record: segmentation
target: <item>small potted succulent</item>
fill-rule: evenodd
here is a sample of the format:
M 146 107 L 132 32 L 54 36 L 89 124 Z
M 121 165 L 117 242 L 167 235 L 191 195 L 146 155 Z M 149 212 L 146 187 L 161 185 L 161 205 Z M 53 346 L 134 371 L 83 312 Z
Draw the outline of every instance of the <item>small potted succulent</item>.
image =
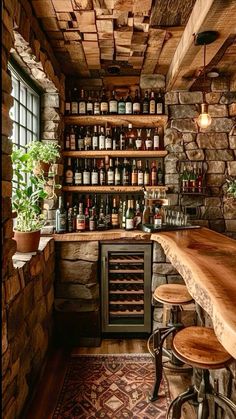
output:
M 45 182 L 44 178 L 37 176 L 32 173 L 31 163 L 29 154 L 20 149 L 14 148 L 12 153 L 13 177 L 13 184 L 12 207 L 17 216 L 14 231 L 14 238 L 17 243 L 17 251 L 25 253 L 26 252 L 30 252 L 37 251 L 40 238 L 40 230 L 45 223 L 45 220 L 43 214 L 41 214 L 40 201 L 47 198 L 48 194 L 44 191 Z
M 59 150 L 60 146 L 54 141 L 34 141 L 27 145 L 29 158 L 29 163 L 31 161 L 34 174 L 38 176 L 39 175 L 47 176 L 49 171 L 50 166 L 55 163 L 60 156 Z

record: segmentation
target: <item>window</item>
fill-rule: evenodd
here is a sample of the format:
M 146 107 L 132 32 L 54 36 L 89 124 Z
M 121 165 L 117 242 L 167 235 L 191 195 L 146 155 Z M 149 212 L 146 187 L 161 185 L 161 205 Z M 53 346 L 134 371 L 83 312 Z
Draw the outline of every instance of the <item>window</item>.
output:
M 39 92 L 36 87 L 32 86 L 32 81 L 27 81 L 27 77 L 22 74 L 15 65 L 9 64 L 9 68 L 12 78 L 12 95 L 14 99 L 14 104 L 10 111 L 10 116 L 13 121 L 13 125 L 12 142 L 18 147 L 26 150 L 26 144 L 27 144 L 34 140 L 38 140 L 40 135 L 40 99 Z

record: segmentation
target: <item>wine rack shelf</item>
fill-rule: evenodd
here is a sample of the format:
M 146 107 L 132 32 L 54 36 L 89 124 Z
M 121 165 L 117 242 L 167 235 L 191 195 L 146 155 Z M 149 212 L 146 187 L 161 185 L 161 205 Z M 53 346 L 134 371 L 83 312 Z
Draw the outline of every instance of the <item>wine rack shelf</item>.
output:
M 69 192 L 88 193 L 126 193 L 143 192 L 144 188 L 141 186 L 63 186 L 62 189 L 65 192 Z M 164 186 L 146 186 L 145 189 L 147 190 L 166 191 L 168 187 Z
M 168 119 L 168 115 L 89 115 L 83 116 L 66 116 L 64 120 L 66 125 L 99 125 L 108 123 L 113 126 L 122 126 L 120 125 L 128 126 L 129 123 L 136 127 L 146 126 L 150 127 L 154 127 L 162 125 L 165 125 Z
M 133 158 L 137 157 L 144 158 L 164 157 L 169 153 L 165 150 L 154 150 L 150 151 L 142 150 L 97 150 L 93 151 L 88 150 L 90 151 L 63 151 L 62 155 L 65 157 L 80 158 L 94 158 L 107 157 L 105 156 L 112 157 L 120 157 Z

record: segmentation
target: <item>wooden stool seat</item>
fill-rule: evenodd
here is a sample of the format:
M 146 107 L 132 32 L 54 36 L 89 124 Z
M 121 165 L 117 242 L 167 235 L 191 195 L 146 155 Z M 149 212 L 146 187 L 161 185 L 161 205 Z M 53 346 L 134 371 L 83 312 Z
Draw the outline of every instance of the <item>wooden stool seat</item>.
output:
M 191 303 L 193 300 L 187 289 L 185 285 L 177 284 L 163 284 L 156 288 L 156 289 L 153 296 L 155 300 L 165 304 L 174 305 L 182 305 Z
M 232 358 L 221 345 L 216 336 L 213 329 L 199 326 L 191 326 L 193 327 L 188 327 L 181 330 L 174 336 L 173 343 L 173 352 L 180 360 L 195 367 L 205 369 L 216 369 L 223 368 Z

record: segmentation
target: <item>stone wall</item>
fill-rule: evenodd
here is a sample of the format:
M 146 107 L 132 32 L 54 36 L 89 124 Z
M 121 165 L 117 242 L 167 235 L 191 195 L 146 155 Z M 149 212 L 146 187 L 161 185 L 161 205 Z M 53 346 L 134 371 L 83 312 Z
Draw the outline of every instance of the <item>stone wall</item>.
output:
M 50 238 L 41 238 L 40 243 L 39 252 L 32 254 L 26 254 L 16 253 L 13 258 L 14 272 L 3 282 L 3 292 L 2 315 L 3 324 L 2 331 L 2 415 L 5 419 L 18 418 L 26 402 L 32 394 L 35 385 L 42 371 L 46 355 L 52 336 L 52 316 L 54 296 L 53 281 L 54 283 L 54 241 Z
M 91 242 L 66 242 L 56 243 L 56 272 L 55 295 L 55 317 L 56 333 L 58 341 L 62 344 L 87 346 L 91 345 L 95 346 L 99 344 L 101 339 L 100 316 L 99 274 L 99 241 L 93 241 Z
M 214 91 L 206 93 L 206 101 L 209 105 L 209 113 L 212 117 L 212 124 L 206 129 L 200 129 L 196 123 L 196 119 L 199 113 L 199 107 L 203 100 L 203 92 L 168 92 L 165 97 L 165 101 L 169 119 L 165 132 L 164 143 L 169 153 L 165 160 L 165 181 L 171 192 L 171 201 L 172 205 L 178 205 L 178 185 L 179 177 L 177 171 L 177 161 L 186 159 L 196 162 L 207 162 L 206 183 L 208 196 L 183 196 L 181 200 L 182 206 L 198 206 L 200 211 L 199 218 L 195 223 L 208 227 L 216 231 L 236 236 L 236 201 L 228 198 L 226 194 L 226 177 L 236 175 L 236 92 L 218 91 L 213 84 Z

